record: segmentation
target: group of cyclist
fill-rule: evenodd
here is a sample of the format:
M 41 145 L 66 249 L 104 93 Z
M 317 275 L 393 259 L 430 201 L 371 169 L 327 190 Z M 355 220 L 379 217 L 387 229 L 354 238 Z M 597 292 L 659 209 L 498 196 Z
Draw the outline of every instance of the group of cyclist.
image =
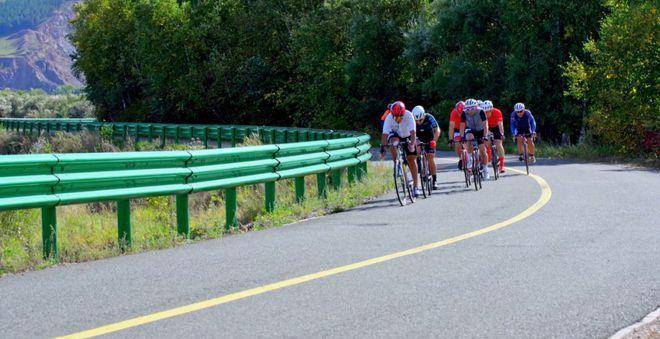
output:
M 438 189 L 435 159 L 435 153 L 437 142 L 441 135 L 441 131 L 434 116 L 426 112 L 422 106 L 417 106 L 413 108 L 412 112 L 407 110 L 404 102 L 398 101 L 389 105 L 382 117 L 383 124 L 380 153 L 383 158 L 388 146 L 392 159 L 396 159 L 397 146 L 402 143 L 405 157 L 413 178 L 413 194 L 416 198 L 419 194 L 419 185 L 417 159 L 420 149 L 424 148 L 433 180 L 433 190 Z M 467 99 L 458 102 L 450 113 L 448 142 L 454 145 L 455 152 L 460 160 L 463 148 L 472 153 L 474 140 L 479 147 L 480 169 L 484 178 L 489 181 L 488 167 L 492 139 L 499 156 L 499 173 L 505 173 L 505 153 L 503 145 L 505 138 L 504 121 L 502 112 L 493 105 L 492 101 L 488 100 Z M 510 130 L 516 141 L 518 148 L 519 160 L 523 162 L 523 142 L 526 142 L 530 161 L 535 163 L 534 150 L 534 140 L 536 136 L 536 122 L 532 114 L 523 103 L 516 103 L 510 119 Z M 458 166 L 461 171 L 464 165 L 471 169 L 471 164 L 464 164 L 459 160 Z

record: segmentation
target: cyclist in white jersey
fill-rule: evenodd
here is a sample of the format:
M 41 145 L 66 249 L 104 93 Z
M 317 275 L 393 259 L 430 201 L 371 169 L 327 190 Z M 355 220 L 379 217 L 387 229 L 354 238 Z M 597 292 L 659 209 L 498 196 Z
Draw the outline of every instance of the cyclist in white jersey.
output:
M 409 111 L 407 111 L 403 102 L 397 101 L 392 105 L 391 112 L 384 121 L 383 126 L 381 142 L 381 157 L 385 157 L 386 145 L 390 143 L 390 153 L 393 160 L 396 159 L 396 148 L 393 146 L 401 142 L 406 142 L 408 146 L 404 148 L 405 156 L 412 175 L 414 184 L 413 194 L 416 198 L 419 194 L 419 190 L 418 186 L 419 182 L 417 164 L 416 165 L 417 151 L 416 142 L 417 138 L 416 133 L 416 124 L 413 114 Z

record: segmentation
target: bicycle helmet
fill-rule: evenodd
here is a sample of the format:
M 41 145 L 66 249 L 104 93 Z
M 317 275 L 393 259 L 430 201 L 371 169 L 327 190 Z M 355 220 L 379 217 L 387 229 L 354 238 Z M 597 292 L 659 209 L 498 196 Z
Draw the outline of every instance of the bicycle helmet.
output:
M 514 109 L 517 113 L 518 112 L 525 110 L 525 105 L 522 103 L 517 103 L 516 105 L 515 103 Z
M 393 104 L 392 105 L 391 111 L 392 115 L 396 117 L 400 117 L 404 115 L 406 112 L 406 108 L 404 103 L 400 101 L 398 101 Z
M 467 99 L 465 103 L 465 109 L 472 109 L 479 106 L 477 100 L 473 99 Z
M 485 101 L 479 100 L 477 101 L 478 105 L 477 105 L 479 109 L 484 109 L 484 102 Z
M 421 120 L 425 115 L 425 109 L 421 106 L 416 106 L 415 108 L 414 106 L 412 113 L 416 121 L 417 120 Z
M 483 109 L 487 111 L 492 110 L 494 106 L 493 105 L 492 101 L 488 100 L 487 100 L 485 101 L 484 102 Z

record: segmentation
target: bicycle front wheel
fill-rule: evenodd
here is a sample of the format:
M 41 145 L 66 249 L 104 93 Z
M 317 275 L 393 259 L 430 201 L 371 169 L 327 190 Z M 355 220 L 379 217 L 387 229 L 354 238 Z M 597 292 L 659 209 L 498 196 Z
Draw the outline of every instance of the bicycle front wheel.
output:
M 492 165 L 494 173 L 494 180 L 498 180 L 499 176 L 499 156 L 496 152 L 496 149 L 495 149 L 491 152 L 493 152 L 492 161 Z
M 474 182 L 474 187 L 477 192 L 479 189 L 478 176 L 480 175 L 479 164 L 479 160 L 477 156 L 476 157 L 474 152 L 472 155 L 472 174 Z
M 397 198 L 401 206 L 405 206 L 407 201 L 406 198 L 406 183 L 404 178 L 403 167 L 400 161 L 396 161 L 394 167 L 394 174 L 393 176 L 394 180 L 394 184 Z

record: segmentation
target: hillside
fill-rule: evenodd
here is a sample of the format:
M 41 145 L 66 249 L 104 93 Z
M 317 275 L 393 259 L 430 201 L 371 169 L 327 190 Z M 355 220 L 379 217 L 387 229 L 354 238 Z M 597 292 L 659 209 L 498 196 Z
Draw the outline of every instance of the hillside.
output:
M 70 56 L 75 50 L 66 37 L 70 30 L 69 22 L 73 15 L 73 1 L 65 3 L 45 20 L 33 28 L 23 29 L 12 34 L 0 38 L 0 88 L 6 88 L 24 90 L 38 88 L 50 92 L 61 86 L 67 85 L 77 87 L 82 86 L 82 82 L 74 76 L 71 70 L 71 61 Z

